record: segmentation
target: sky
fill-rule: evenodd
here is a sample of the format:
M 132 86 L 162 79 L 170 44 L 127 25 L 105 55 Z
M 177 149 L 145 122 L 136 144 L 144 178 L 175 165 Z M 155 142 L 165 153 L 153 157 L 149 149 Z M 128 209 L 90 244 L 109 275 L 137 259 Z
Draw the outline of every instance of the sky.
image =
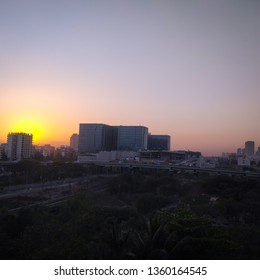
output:
M 21 132 L 34 133 L 34 144 L 68 144 L 71 135 L 78 132 L 80 123 L 103 123 L 111 125 L 142 125 L 148 127 L 151 134 L 167 134 L 171 136 L 171 150 L 181 149 L 201 151 L 203 155 L 219 155 L 223 152 L 234 152 L 248 140 L 255 140 L 256 146 L 260 145 L 260 1 L 256 0 L 122 0 L 118 1 L 112 0 L 0 0 L 0 143 L 4 143 L 9 132 Z

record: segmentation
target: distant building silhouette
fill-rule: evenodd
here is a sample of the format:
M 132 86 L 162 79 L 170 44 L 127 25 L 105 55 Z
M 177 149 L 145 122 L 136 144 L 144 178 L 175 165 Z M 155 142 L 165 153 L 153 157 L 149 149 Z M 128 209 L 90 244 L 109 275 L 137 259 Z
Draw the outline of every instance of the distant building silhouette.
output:
M 239 156 L 243 155 L 243 152 L 241 148 L 238 148 L 237 151 L 237 156 Z
M 170 149 L 170 136 L 168 135 L 155 135 L 149 134 L 148 137 L 148 145 L 147 149 L 150 150 L 162 150 L 169 151 Z
M 55 152 L 55 156 L 53 156 L 57 159 L 64 159 L 75 160 L 77 158 L 75 150 L 69 146 L 64 145 L 60 145 L 62 146 L 56 148 Z
M 48 159 L 48 158 L 50 159 L 54 157 L 55 153 L 55 147 L 50 145 L 51 144 L 45 144 L 47 145 L 39 146 L 34 146 L 34 151 L 35 155 L 37 153 L 41 155 L 43 159 Z
M 248 156 L 253 156 L 255 153 L 255 145 L 254 141 L 249 141 L 245 142 L 245 155 Z
M 10 133 L 8 134 L 7 143 L 7 158 L 10 160 L 18 160 L 27 159 L 31 157 L 32 153 L 32 141 L 33 137 L 32 134 L 20 133 Z
M 76 151 L 78 151 L 79 137 L 79 135 L 75 133 L 70 137 L 70 147 Z

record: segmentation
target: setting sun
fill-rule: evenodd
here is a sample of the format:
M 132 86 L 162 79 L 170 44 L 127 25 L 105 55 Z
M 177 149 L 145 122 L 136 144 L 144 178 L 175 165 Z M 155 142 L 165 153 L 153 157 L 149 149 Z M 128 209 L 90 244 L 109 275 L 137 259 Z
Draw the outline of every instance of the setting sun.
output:
M 22 118 L 18 120 L 17 120 L 12 124 L 11 128 L 11 132 L 22 132 L 30 134 L 33 134 L 33 141 L 36 142 L 40 141 L 42 138 L 44 134 L 44 127 L 43 123 L 39 120 L 31 118 Z

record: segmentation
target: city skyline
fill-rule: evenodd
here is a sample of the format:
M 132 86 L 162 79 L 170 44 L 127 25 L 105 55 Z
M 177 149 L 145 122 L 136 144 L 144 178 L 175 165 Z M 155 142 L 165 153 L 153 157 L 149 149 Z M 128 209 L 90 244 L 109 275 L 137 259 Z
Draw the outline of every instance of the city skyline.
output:
M 9 132 L 22 132 L 34 134 L 34 144 L 69 144 L 70 135 L 79 132 L 79 123 L 109 123 L 113 125 L 144 125 L 154 134 L 167 134 L 171 136 L 171 146 L 173 150 L 199 150 L 204 155 L 219 155 L 223 152 L 234 151 L 246 141 L 251 139 L 260 144 L 259 122 L 260 118 L 259 70 L 260 66 L 260 1 L 159 1 L 103 1 L 95 2 L 78 0 L 74 1 L 7 1 L 0 4 L 0 34 L 1 38 L 0 65 L 0 143 L 5 143 Z
M 198 150 L 196 151 L 192 151 L 188 149 L 171 149 L 169 148 L 171 144 L 170 140 L 171 136 L 169 135 L 158 135 L 152 134 L 148 129 L 150 129 L 145 127 L 139 126 L 126 126 L 118 125 L 113 127 L 121 128 L 120 127 L 128 128 L 126 127 L 141 128 L 146 128 L 147 132 L 148 140 L 150 136 L 151 138 L 148 146 L 147 144 L 147 149 L 142 150 L 153 150 L 153 149 L 149 149 L 149 145 L 153 145 L 160 147 L 154 150 L 182 151 L 202 152 Z M 222 155 L 230 155 L 235 154 L 238 156 L 260 156 L 260 148 L 255 141 L 248 140 L 244 142 L 244 146 L 240 145 L 241 148 L 237 148 L 236 151 L 222 151 Z M 80 130 L 79 128 L 79 133 L 73 133 L 70 137 L 68 143 L 61 143 L 52 147 L 58 149 L 62 147 L 70 147 L 74 149 L 77 153 L 79 148 L 79 142 Z M 34 143 L 33 139 L 34 137 L 32 133 L 28 133 L 20 131 L 15 132 L 9 132 L 7 136 L 7 141 L 3 142 L 0 142 L 0 145 L 8 145 L 8 139 L 10 135 L 15 134 L 29 135 L 32 139 L 33 146 L 38 147 L 49 146 L 54 145 L 49 143 Z M 91 123 L 87 124 L 86 123 L 78 125 L 81 127 L 83 125 L 88 125 L 112 127 L 114 126 L 101 123 Z M 202 156 L 217 156 L 221 157 L 221 155 L 205 154 Z M 153 143 L 152 138 L 156 138 L 154 140 L 158 138 L 159 142 Z M 109 149 L 110 150 L 118 150 L 122 149 L 111 145 L 115 148 Z M 100 151 L 96 151 L 97 153 L 104 150 L 100 148 Z M 161 149 L 161 146 L 166 147 L 163 149 Z M 163 144 L 162 139 L 165 139 Z

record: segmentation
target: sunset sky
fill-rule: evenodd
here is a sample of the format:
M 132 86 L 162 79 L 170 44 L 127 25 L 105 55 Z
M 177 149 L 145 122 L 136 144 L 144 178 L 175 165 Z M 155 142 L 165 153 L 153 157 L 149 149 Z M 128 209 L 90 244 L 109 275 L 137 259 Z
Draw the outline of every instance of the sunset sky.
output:
M 79 123 L 104 123 L 112 125 L 145 125 L 152 134 L 171 134 L 173 150 L 181 149 L 198 150 L 205 155 L 219 155 L 223 152 L 234 152 L 237 148 L 243 147 L 245 140 L 254 140 L 260 147 L 260 1 L 256 0 L 127 0 L 104 0 L 0 0 L 0 143 L 5 143 L 8 132 L 19 131 L 34 133 L 34 144 L 68 144 L 70 135 L 78 131 Z

